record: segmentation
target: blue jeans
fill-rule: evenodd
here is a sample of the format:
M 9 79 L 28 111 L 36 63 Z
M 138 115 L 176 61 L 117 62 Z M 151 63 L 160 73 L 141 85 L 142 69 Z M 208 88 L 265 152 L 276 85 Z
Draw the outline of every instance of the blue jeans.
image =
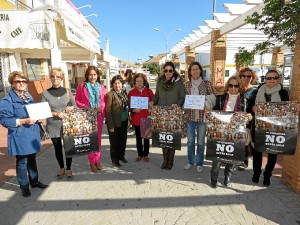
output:
M 200 122 L 188 121 L 187 133 L 188 143 L 187 141 L 188 149 L 188 160 L 189 164 L 194 165 L 196 162 L 196 166 L 202 166 L 204 162 L 204 149 L 206 129 L 206 123 L 202 122 Z M 197 130 L 197 148 L 196 161 L 195 163 L 195 134 Z
M 24 189 L 29 187 L 29 184 L 32 185 L 36 184 L 38 181 L 38 173 L 36 161 L 36 155 L 34 152 L 34 154 L 18 156 L 17 154 L 16 159 L 16 165 L 17 179 L 21 189 Z

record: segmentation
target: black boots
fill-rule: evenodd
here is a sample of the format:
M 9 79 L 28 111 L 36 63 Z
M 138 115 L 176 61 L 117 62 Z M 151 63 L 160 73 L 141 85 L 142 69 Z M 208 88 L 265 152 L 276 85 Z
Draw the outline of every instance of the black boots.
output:
M 166 168 L 167 170 L 171 170 L 173 166 L 174 159 L 175 153 L 175 149 L 168 149 L 168 160 Z
M 163 158 L 164 160 L 161 166 L 161 169 L 166 169 L 167 164 L 168 160 L 168 149 L 166 148 L 162 148 L 163 154 Z
M 163 152 L 163 156 L 164 160 L 161 166 L 161 169 L 171 170 L 173 166 L 174 159 L 175 153 L 175 149 L 164 148 L 162 150 Z

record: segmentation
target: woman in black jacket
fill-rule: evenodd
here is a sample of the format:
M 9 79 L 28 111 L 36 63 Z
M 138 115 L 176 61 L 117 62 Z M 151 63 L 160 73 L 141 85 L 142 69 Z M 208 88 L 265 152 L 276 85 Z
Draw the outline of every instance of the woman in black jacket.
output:
M 269 70 L 265 76 L 265 84 L 260 85 L 255 96 L 255 102 L 274 102 L 289 101 L 289 96 L 288 91 L 284 89 L 280 83 L 281 78 L 279 74 L 276 70 Z M 270 186 L 270 179 L 277 160 L 277 154 L 268 153 L 268 158 L 264 173 L 263 172 L 264 177 L 263 184 L 265 186 Z M 253 153 L 253 171 L 254 173 L 252 179 L 253 183 L 258 183 L 260 175 L 262 171 L 261 169 L 262 165 L 262 158 L 263 154 L 262 152 L 258 152 L 254 150 Z M 253 109 L 254 113 L 256 110 L 255 105 Z

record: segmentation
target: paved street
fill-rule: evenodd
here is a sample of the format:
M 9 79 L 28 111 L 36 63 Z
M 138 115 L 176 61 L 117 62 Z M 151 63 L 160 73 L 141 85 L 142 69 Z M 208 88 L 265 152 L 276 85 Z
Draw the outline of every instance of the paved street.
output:
M 224 187 L 222 184 L 224 176 L 220 173 L 218 188 L 214 189 L 210 187 L 209 174 L 211 163 L 207 161 L 204 166 L 204 170 L 201 174 L 197 173 L 195 167 L 187 171 L 183 169 L 186 162 L 186 145 L 182 146 L 184 150 L 176 152 L 175 165 L 171 171 L 164 171 L 159 168 L 162 161 L 161 148 L 151 148 L 150 162 L 135 162 L 136 153 L 134 136 L 130 135 L 128 140 L 127 157 L 129 162 L 118 169 L 111 166 L 109 155 L 108 135 L 104 134 L 103 139 L 103 146 L 102 163 L 105 168 L 100 172 L 93 174 L 89 169 L 88 161 L 85 156 L 74 158 L 73 171 L 75 176 L 73 181 L 68 181 L 64 179 L 57 181 L 55 176 L 58 168 L 54 155 L 54 150 L 52 146 L 37 158 L 41 181 L 50 184 L 46 190 L 32 189 L 32 196 L 28 198 L 22 197 L 15 177 L 6 182 L 0 188 L 0 224 L 7 225 L 20 224 L 24 225 L 41 224 L 45 225 L 82 224 L 141 224 L 145 225 L 149 224 L 191 224 L 285 224 L 292 225 L 300 224 L 300 196 L 291 191 L 281 183 L 278 177 L 272 177 L 271 186 L 267 188 L 262 185 L 262 180 L 259 185 L 253 185 L 251 181 L 252 172 L 250 168 L 243 172 L 235 171 L 231 187 Z

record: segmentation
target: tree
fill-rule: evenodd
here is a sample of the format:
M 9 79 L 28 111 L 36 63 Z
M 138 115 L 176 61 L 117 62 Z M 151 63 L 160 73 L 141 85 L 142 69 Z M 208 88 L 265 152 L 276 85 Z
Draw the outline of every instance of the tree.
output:
M 234 57 L 235 57 L 235 63 L 237 72 L 243 67 L 247 67 L 251 65 L 253 65 L 254 61 L 255 52 L 254 50 L 250 51 L 245 50 L 245 48 L 243 47 L 239 47 L 238 52 L 239 53 L 236 53 Z
M 150 73 L 153 74 L 157 74 L 158 72 L 158 68 L 156 64 L 154 63 L 152 64 L 145 64 L 144 63 L 143 68 L 148 68 Z
M 246 18 L 246 22 L 255 25 L 255 29 L 262 31 L 266 35 L 268 36 L 268 40 L 257 45 L 255 50 L 259 50 L 263 51 L 270 47 L 277 45 L 278 46 L 283 46 L 285 45 L 293 48 L 297 39 L 297 35 L 300 31 L 300 19 L 299 15 L 300 5 L 300 1 L 296 0 L 285 1 L 283 0 L 264 0 L 265 5 L 262 11 L 262 15 L 256 12 Z
M 256 50 L 265 50 L 271 46 L 283 46 L 285 45 L 293 49 L 294 53 L 292 77 L 291 81 L 291 93 L 290 91 L 291 100 L 300 100 L 300 49 L 300 18 L 299 14 L 300 10 L 300 0 L 264 0 L 265 7 L 262 10 L 262 14 L 254 13 L 246 19 L 247 23 L 254 24 L 256 29 L 264 32 L 268 37 L 268 41 L 262 43 L 256 46 Z M 298 141 L 297 149 L 294 156 L 283 156 L 283 173 L 282 177 L 284 182 L 294 190 L 300 193 L 300 177 L 299 173 L 300 169 L 300 146 Z

